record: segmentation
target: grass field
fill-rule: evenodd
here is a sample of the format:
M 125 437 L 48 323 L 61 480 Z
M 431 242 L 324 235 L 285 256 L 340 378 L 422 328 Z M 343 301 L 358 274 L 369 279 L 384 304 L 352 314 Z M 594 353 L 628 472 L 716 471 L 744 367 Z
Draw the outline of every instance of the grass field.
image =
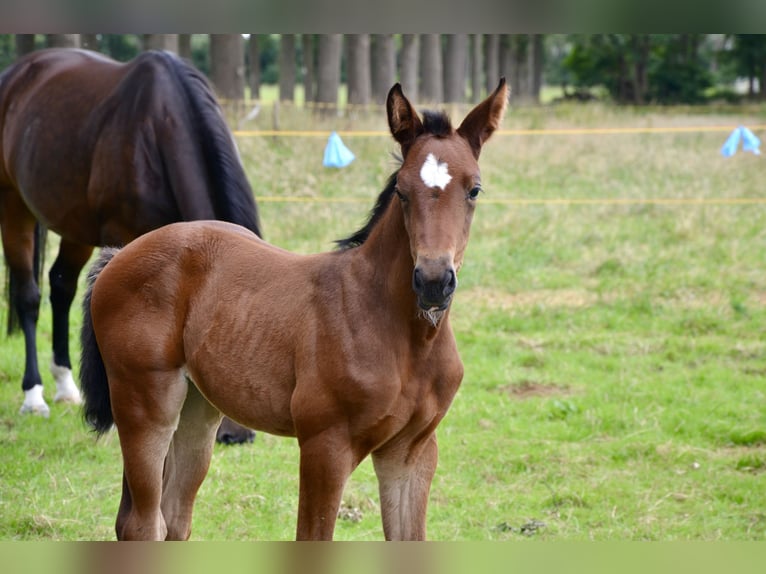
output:
M 748 153 L 724 159 L 718 153 L 727 131 L 689 131 L 547 135 L 498 135 L 485 148 L 481 160 L 484 186 L 451 317 L 466 370 L 463 385 L 439 431 L 440 459 L 429 506 L 429 538 L 437 540 L 763 540 L 766 530 L 766 202 L 763 159 Z M 111 540 L 120 491 L 121 461 L 115 432 L 96 442 L 73 407 L 53 405 L 50 420 L 19 416 L 23 340 L 16 336 L 0 344 L 0 540 Z M 387 176 L 394 168 L 392 140 L 381 137 L 343 137 L 358 159 L 343 171 L 321 167 L 324 137 L 239 137 L 242 155 L 257 198 L 267 240 L 303 253 L 332 249 L 332 242 L 360 226 Z M 198 496 L 192 540 L 288 540 L 294 535 L 297 500 L 297 448 L 294 441 L 258 434 L 253 446 L 216 448 L 210 472 Z M 766 123 L 763 108 L 637 109 L 598 106 L 510 109 L 504 129 L 733 127 Z M 375 473 L 366 461 L 347 484 L 337 539 L 381 540 Z M 280 110 L 281 129 L 386 129 L 383 115 L 319 119 L 301 108 Z M 45 301 L 39 331 L 42 365 L 50 360 L 50 307 Z M 270 129 L 273 115 L 266 109 L 244 129 Z M 81 318 L 78 307 L 72 314 L 74 350 Z M 47 397 L 52 396 L 50 375 L 46 372 Z

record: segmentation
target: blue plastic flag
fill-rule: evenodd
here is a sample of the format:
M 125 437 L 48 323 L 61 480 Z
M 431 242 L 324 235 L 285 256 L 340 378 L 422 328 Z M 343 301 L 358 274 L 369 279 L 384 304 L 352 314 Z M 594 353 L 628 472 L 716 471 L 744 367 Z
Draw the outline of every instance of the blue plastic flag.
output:
M 742 147 L 743 151 L 754 153 L 756 155 L 760 155 L 759 147 L 761 142 L 759 138 L 753 134 L 754 133 L 744 126 L 738 126 L 729 136 L 721 149 L 721 154 L 725 157 L 730 157 L 736 153 L 739 145 L 740 140 L 742 140 Z
M 324 153 L 323 165 L 326 167 L 332 167 L 341 168 L 347 166 L 355 159 L 355 155 L 345 146 L 337 132 L 333 131 L 329 137 Z
M 743 147 L 743 151 L 750 151 L 756 155 L 760 155 L 759 147 L 761 142 L 759 138 L 752 133 L 748 128 L 742 127 L 740 129 L 742 137 Z
M 729 157 L 733 156 L 736 152 L 741 138 L 740 128 L 736 128 L 729 136 L 721 149 L 721 154 L 725 157 Z

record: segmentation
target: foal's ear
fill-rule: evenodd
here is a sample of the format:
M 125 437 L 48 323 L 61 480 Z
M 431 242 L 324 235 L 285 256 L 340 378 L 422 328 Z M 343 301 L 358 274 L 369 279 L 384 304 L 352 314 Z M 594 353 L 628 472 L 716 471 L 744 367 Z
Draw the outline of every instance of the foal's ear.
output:
M 475 157 L 478 159 L 482 146 L 497 128 L 503 116 L 509 97 L 509 91 L 504 76 L 500 80 L 496 90 L 468 114 L 457 130 L 458 134 L 468 141 Z
M 401 146 L 403 157 L 407 155 L 407 151 L 414 140 L 424 131 L 422 122 L 414 109 L 403 93 L 400 84 L 396 83 L 389 91 L 386 104 L 387 108 L 388 121 L 391 133 L 394 138 Z

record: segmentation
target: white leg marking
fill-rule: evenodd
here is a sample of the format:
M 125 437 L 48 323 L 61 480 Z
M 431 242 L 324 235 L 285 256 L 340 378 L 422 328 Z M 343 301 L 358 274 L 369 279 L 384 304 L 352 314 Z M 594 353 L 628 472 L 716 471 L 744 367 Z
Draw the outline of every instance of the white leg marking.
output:
M 420 175 L 425 184 L 429 187 L 438 187 L 444 190 L 447 184 L 451 181 L 452 177 L 448 172 L 448 164 L 445 162 L 439 162 L 433 154 L 429 153 L 420 171 Z
M 53 401 L 58 402 L 64 402 L 79 405 L 82 401 L 80 392 L 74 381 L 71 369 L 57 365 L 51 360 L 50 370 L 56 382 L 57 391 Z
M 26 413 L 36 414 L 47 418 L 50 414 L 50 410 L 43 398 L 43 389 L 42 385 L 35 385 L 32 389 L 25 391 L 25 399 L 20 410 L 20 414 L 28 414 Z

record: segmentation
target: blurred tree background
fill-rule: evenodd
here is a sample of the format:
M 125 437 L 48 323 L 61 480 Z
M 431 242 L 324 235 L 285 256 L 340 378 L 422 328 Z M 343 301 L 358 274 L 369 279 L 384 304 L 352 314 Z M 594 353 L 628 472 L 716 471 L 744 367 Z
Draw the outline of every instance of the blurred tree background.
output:
M 81 47 L 101 52 L 117 60 L 127 61 L 145 49 L 169 49 L 190 60 L 210 78 L 222 99 L 259 98 L 262 85 L 277 86 L 280 101 L 294 101 L 298 86 L 305 101 L 336 105 L 339 86 L 347 86 L 349 105 L 380 104 L 392 83 L 399 80 L 415 102 L 474 102 L 487 95 L 502 74 L 510 80 L 516 104 L 533 104 L 556 99 L 607 100 L 619 104 L 699 104 L 712 101 L 766 100 L 766 34 L 598 34 L 594 35 L 484 34 L 340 34 L 329 35 L 153 34 L 112 34 L 0 35 L 0 68 L 4 68 L 23 53 L 52 46 Z

